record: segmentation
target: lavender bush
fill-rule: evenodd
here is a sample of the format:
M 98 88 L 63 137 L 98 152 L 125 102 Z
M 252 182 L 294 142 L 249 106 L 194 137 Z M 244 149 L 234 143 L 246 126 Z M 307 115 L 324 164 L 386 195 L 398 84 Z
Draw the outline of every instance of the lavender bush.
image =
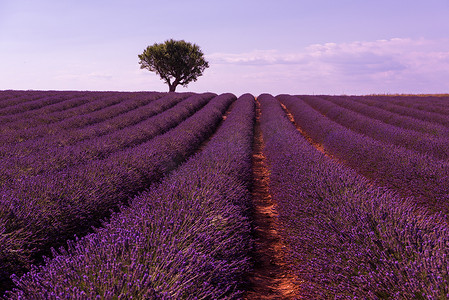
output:
M 122 207 L 121 212 L 114 215 L 108 223 L 94 233 L 74 242 L 69 242 L 68 248 L 53 252 L 55 258 L 46 260 L 45 266 L 37 267 L 20 278 L 14 277 L 17 288 L 7 293 L 6 299 L 54 299 L 59 298 L 86 299 L 234 299 L 241 296 L 242 277 L 250 267 L 248 253 L 251 249 L 250 226 L 246 216 L 250 199 L 249 189 L 251 174 L 251 151 L 253 136 L 254 110 L 254 97 L 244 94 L 235 103 L 227 119 L 203 149 L 161 182 L 132 200 L 129 207 Z
M 418 204 L 436 212 L 443 211 L 445 215 L 449 213 L 449 162 L 436 160 L 424 154 L 380 142 L 352 131 L 330 120 L 312 108 L 298 97 L 281 95 L 277 98 L 285 104 L 294 117 L 297 124 L 316 142 L 322 145 L 326 152 L 339 159 L 362 174 L 376 182 L 394 189 L 407 196 L 413 196 Z
M 449 126 L 449 118 L 448 114 L 449 110 L 447 99 L 443 100 L 440 105 L 433 102 L 440 97 L 430 97 L 426 102 L 427 105 L 421 107 L 421 109 L 399 105 L 392 103 L 392 100 L 388 101 L 385 101 L 386 99 L 382 97 L 370 97 L 356 97 L 355 100 L 366 104 L 371 106 L 376 107 L 402 115 L 408 116 L 414 118 L 433 123 L 438 123 L 443 125 L 447 127 Z M 409 103 L 413 103 L 416 98 L 414 99 L 409 99 Z
M 3 170 L 0 174 L 0 178 L 17 179 L 24 176 L 37 175 L 43 172 L 48 172 L 55 171 L 72 166 L 80 164 L 84 164 L 91 160 L 104 158 L 117 151 L 143 143 L 151 139 L 157 135 L 165 132 L 172 128 L 191 115 L 197 110 L 208 102 L 214 95 L 210 93 L 193 95 L 184 101 L 167 110 L 135 124 L 100 136 L 94 136 L 90 139 L 84 139 L 74 145 L 48 147 L 28 153 L 27 155 L 20 154 L 16 157 L 10 158 L 10 157 L 0 160 L 0 164 Z M 94 128 L 90 127 L 81 133 L 89 134 Z M 28 147 L 19 146 L 18 149 L 27 149 L 26 151 L 31 151 L 33 147 L 29 150 Z M 95 126 L 94 133 L 101 130 L 101 126 Z M 51 136 L 46 140 L 52 140 Z M 170 103 L 169 99 L 164 99 Z M 178 98 L 174 96 L 169 98 Z M 158 102 L 156 108 L 160 103 Z
M 189 96 L 186 92 L 162 96 L 156 100 L 152 99 L 158 95 L 149 94 L 152 96 L 137 97 L 137 99 L 127 98 L 123 99 L 119 104 L 110 106 L 94 112 L 68 118 L 47 126 L 40 126 L 26 130 L 18 130 L 13 134 L 9 135 L 10 138 L 18 138 L 17 135 L 22 137 L 30 131 L 34 131 L 31 139 L 17 143 L 7 143 L 0 146 L 0 157 L 4 158 L 26 157 L 30 155 L 44 156 L 39 154 L 39 152 L 58 151 L 62 148 L 69 147 L 86 140 L 106 135 L 119 130 L 142 122 L 172 107 Z M 150 103 L 145 104 L 149 99 Z M 134 108 L 137 104 L 138 108 Z
M 52 137 L 59 141 L 58 135 L 65 133 L 68 130 L 73 130 L 110 119 L 116 116 L 149 104 L 157 99 L 163 97 L 163 93 L 133 94 L 115 93 L 100 94 L 94 93 L 85 96 L 88 101 L 86 104 L 61 111 L 46 114 L 24 119 L 18 118 L 14 121 L 3 125 L 0 136 L 5 143 L 14 143 L 34 142 L 40 138 L 48 139 Z M 23 145 L 28 147 L 31 143 Z
M 410 149 L 433 156 L 437 159 L 447 160 L 449 157 L 449 136 L 445 137 L 437 137 L 383 123 L 378 120 L 369 118 L 365 116 L 345 108 L 339 106 L 318 96 L 302 96 L 301 99 L 327 117 L 333 121 L 354 131 L 366 135 L 382 142 L 392 144 Z
M 261 127 L 265 143 L 265 150 L 270 168 L 270 191 L 277 202 L 283 237 L 288 241 L 290 252 L 288 257 L 302 283 L 301 290 L 305 299 L 444 299 L 449 297 L 449 270 L 447 259 L 449 252 L 449 230 L 442 215 L 431 214 L 413 204 L 412 198 L 403 199 L 387 189 L 374 186 L 351 169 L 335 162 L 312 147 L 288 119 L 276 99 L 270 95 L 265 94 L 258 97 L 261 104 Z
M 54 94 L 60 92 L 50 92 L 26 91 L 8 90 L 0 91 L 0 109 L 20 104 L 26 102 L 36 100 L 43 97 L 47 97 Z
M 74 92 L 72 93 L 58 93 L 52 96 L 45 97 L 33 101 L 29 101 L 13 106 L 0 109 L 0 124 L 12 122 L 20 118 L 21 119 L 30 118 L 32 119 L 50 113 L 58 112 L 88 103 L 91 98 L 88 94 L 86 98 L 82 92 Z
M 387 98 L 386 96 L 380 98 L 379 100 L 386 100 L 392 103 L 403 106 L 416 109 L 422 111 L 434 112 L 440 114 L 449 115 L 449 111 L 448 102 L 449 98 L 447 94 L 445 95 L 431 95 L 425 96 L 421 95 L 399 96 L 392 96 Z M 373 96 L 369 96 L 371 97 L 366 98 L 373 98 Z
M 4 261 L 11 261 L 10 257 L 19 257 L 13 266 L 2 273 L 20 273 L 20 270 L 28 269 L 32 262 L 38 262 L 42 253 L 47 253 L 52 246 L 57 247 L 75 234 L 83 235 L 94 225 L 98 225 L 101 219 L 110 214 L 110 210 L 123 203 L 130 197 L 143 190 L 169 172 L 173 170 L 197 149 L 199 145 L 211 135 L 222 119 L 223 114 L 236 97 L 231 94 L 223 94 L 215 97 L 199 111 L 173 129 L 145 143 L 118 152 L 103 160 L 94 160 L 83 166 L 70 168 L 56 173 L 43 174 L 27 178 L 14 184 L 14 189 L 3 189 L 0 195 L 0 228 L 5 228 L 2 238 L 8 242 L 0 244 L 0 251 L 3 260 L 0 264 L 5 265 Z M 0 282 L 7 283 L 6 278 L 1 278 Z M 21 235 L 25 236 L 19 240 L 14 237 Z
M 358 101 L 355 101 L 356 97 L 340 96 L 323 96 L 324 98 L 337 104 L 338 105 L 357 112 L 367 116 L 395 126 L 441 137 L 447 137 L 449 134 L 449 130 L 443 125 L 424 121 L 408 116 L 402 115 L 362 103 Z

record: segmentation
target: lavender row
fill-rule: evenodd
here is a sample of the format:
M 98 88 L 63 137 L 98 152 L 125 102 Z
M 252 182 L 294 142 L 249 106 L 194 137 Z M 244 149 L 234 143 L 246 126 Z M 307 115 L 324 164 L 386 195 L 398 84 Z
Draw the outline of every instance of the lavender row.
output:
M 410 117 L 427 122 L 435 124 L 440 124 L 446 127 L 449 127 L 449 116 L 439 113 L 431 112 L 413 108 L 406 107 L 392 103 L 388 100 L 384 101 L 382 98 L 372 97 L 354 97 L 354 100 L 372 107 L 375 107 L 401 115 Z M 428 106 L 432 106 L 430 103 Z M 440 113 L 441 111 L 444 109 L 440 109 Z
M 155 100 L 159 96 L 156 94 L 152 94 L 147 97 L 138 97 L 136 100 L 128 98 L 115 105 L 110 106 L 104 109 L 87 114 L 71 117 L 50 125 L 36 128 L 31 128 L 18 133 L 22 140 L 25 134 L 30 135 L 28 140 L 4 145 L 0 145 L 0 157 L 22 157 L 40 150 L 73 145 L 83 140 L 107 134 L 112 132 L 143 121 L 171 107 L 192 94 L 186 93 L 179 93 L 175 94 L 169 94 Z M 8 137 L 10 140 L 17 139 L 17 135 Z
M 270 166 L 270 190 L 278 206 L 281 234 L 289 246 L 288 259 L 299 279 L 302 295 L 305 299 L 443 299 L 449 297 L 449 268 L 447 264 L 449 253 L 449 229 L 441 216 L 430 214 L 412 204 L 411 199 L 402 199 L 388 190 L 373 186 L 365 179 L 352 170 L 336 163 L 315 149 L 305 140 L 288 119 L 276 99 L 269 95 L 262 95 L 257 98 L 261 104 L 261 128 L 265 144 L 264 150 Z
M 92 95 L 87 92 L 83 94 L 79 93 L 64 93 L 53 96 L 40 98 L 34 101 L 24 103 L 20 105 L 0 110 L 0 124 L 4 124 L 18 120 L 22 120 L 38 118 L 43 115 L 50 113 L 62 111 L 68 109 L 87 103 L 91 100 Z
M 251 174 L 251 152 L 254 116 L 254 97 L 245 94 L 236 101 L 227 119 L 202 151 L 190 159 L 159 185 L 133 199 L 130 206 L 114 216 L 104 227 L 80 240 L 68 244 L 68 250 L 60 249 L 59 253 L 54 252 L 54 258 L 47 261 L 45 266 L 38 268 L 20 278 L 15 277 L 16 289 L 8 293 L 7 299 L 23 299 L 31 296 L 35 299 L 60 298 L 82 299 L 111 298 L 123 299 L 230 299 L 239 297 L 242 278 L 249 268 L 248 252 L 251 248 L 250 229 L 246 214 L 250 199 L 249 186 Z
M 45 91 L 47 92 L 35 91 L 23 91 L 7 90 L 5 91 L 0 91 L 0 109 L 2 109 L 30 101 L 36 100 L 43 97 L 53 95 L 61 92 L 51 91 L 53 92 Z
M 69 168 L 58 173 L 52 173 L 30 177 L 16 183 L 14 189 L 2 190 L 0 197 L 0 232 L 3 232 L 3 242 L 0 246 L 1 283 L 12 273 L 22 273 L 29 268 L 31 263 L 38 262 L 42 254 L 47 253 L 50 248 L 60 245 L 75 234 L 83 235 L 94 225 L 99 225 L 100 220 L 110 214 L 110 210 L 125 202 L 130 197 L 145 189 L 174 169 L 196 150 L 199 144 L 210 136 L 221 121 L 223 113 L 236 98 L 231 94 L 223 94 L 214 98 L 199 111 L 170 131 L 138 146 L 115 153 L 105 160 L 95 160 L 81 167 Z
M 82 164 L 86 164 L 95 159 L 103 159 L 109 156 L 113 153 L 129 147 L 133 147 L 145 142 L 171 129 L 190 116 L 207 103 L 214 95 L 210 93 L 194 95 L 171 108 L 163 112 L 136 124 L 117 130 L 105 135 L 84 140 L 76 144 L 63 147 L 47 147 L 38 151 L 34 151 L 25 156 L 21 155 L 14 157 L 7 157 L 0 160 L 1 167 L 0 178 L 5 178 L 4 182 L 11 182 L 23 177 L 36 175 L 46 172 L 51 172 L 61 170 L 65 168 Z M 18 147 L 19 150 L 24 148 Z
M 375 107 L 364 104 L 354 100 L 354 97 L 340 96 L 324 96 L 322 97 L 338 105 L 369 117 L 383 122 L 389 124 L 406 129 L 412 130 L 441 137 L 445 137 L 449 136 L 449 129 L 440 124 L 436 124 L 420 120 L 407 116 L 401 115 Z
M 324 147 L 325 151 L 347 164 L 362 174 L 382 185 L 388 186 L 399 191 L 404 195 L 415 197 L 421 204 L 435 211 L 444 211 L 447 215 L 449 211 L 449 162 L 436 160 L 428 156 L 400 147 L 383 143 L 354 132 L 330 120 L 315 110 L 298 97 L 281 95 L 277 97 L 287 107 L 294 117 L 295 121 L 306 133 L 313 140 Z
M 303 96 L 301 99 L 327 117 L 333 121 L 352 130 L 383 142 L 414 150 L 432 156 L 437 159 L 445 160 L 449 159 L 449 136 L 445 138 L 441 138 L 398 127 L 384 123 L 378 120 L 373 119 L 337 105 L 320 97 L 314 96 Z
M 134 111 L 143 109 L 148 110 L 150 115 L 156 114 L 163 110 L 172 106 L 178 102 L 173 102 L 174 100 L 179 101 L 193 95 L 193 93 L 158 93 L 154 92 L 138 94 L 127 94 L 127 92 L 122 98 L 121 102 L 112 106 L 87 114 L 83 114 L 82 118 L 78 116 L 67 118 L 56 124 L 58 128 L 65 130 L 81 130 L 88 126 L 94 126 L 99 123 L 106 121 L 109 122 L 113 120 L 117 121 L 121 117 L 126 117 L 126 114 L 133 114 Z M 164 103 L 168 103 L 165 105 L 161 105 Z M 114 126 L 111 123 L 109 126 Z
M 35 111 L 31 110 L 12 115 L 3 116 L 3 121 L 1 132 L 3 139 L 9 135 L 18 133 L 41 126 L 47 126 L 73 115 L 83 114 L 78 112 L 78 111 L 89 107 L 93 105 L 109 105 L 117 103 L 121 100 L 115 98 L 111 104 L 107 103 L 110 101 L 111 95 L 101 97 L 100 94 L 93 92 L 86 93 L 80 94 L 64 94 L 52 97 L 51 96 L 43 97 L 34 102 L 42 101 L 43 102 L 49 101 L 55 97 L 63 99 L 62 101 L 58 101 L 58 103 L 44 106 Z
M 16 103 L 15 99 L 20 98 L 20 96 L 23 96 L 23 92 L 21 91 L 6 90 L 2 90 L 1 92 L 0 90 L 0 109 L 8 106 L 13 105 Z
M 11 103 L 7 102 L 6 106 L 2 107 L 0 110 L 0 116 L 3 117 L 7 116 L 11 114 L 17 114 L 25 112 L 29 110 L 33 110 L 41 108 L 46 105 L 74 97 L 74 95 L 81 96 L 86 92 L 50 92 L 52 93 L 38 91 L 40 92 L 30 91 L 19 96 L 19 99 L 17 99 Z
M 119 114 L 147 104 L 161 97 L 162 93 L 152 93 L 147 95 L 119 94 L 106 94 L 101 97 L 93 93 L 85 98 L 89 99 L 85 104 L 65 110 L 47 114 L 31 119 L 18 119 L 3 126 L 0 138 L 8 143 L 21 143 L 28 140 L 32 140 L 47 135 L 53 135 L 58 134 L 62 131 L 90 125 L 107 119 Z
M 63 147 L 70 146 L 86 139 L 108 134 L 131 125 L 134 125 L 156 115 L 173 106 L 190 95 L 189 93 L 175 94 L 167 95 L 157 100 L 152 100 L 146 105 L 141 106 L 136 109 L 132 109 L 137 103 L 144 104 L 139 101 L 135 102 L 130 99 L 112 107 L 104 112 L 102 110 L 95 113 L 67 119 L 59 124 L 54 124 L 47 129 L 55 132 L 51 135 L 44 130 L 42 133 L 44 137 L 10 145 L 8 144 L 0 146 L 0 155 L 5 159 L 9 159 L 13 157 L 21 157 L 25 159 L 30 155 L 36 155 L 40 151 L 59 151 Z M 82 128 L 76 128 L 81 123 L 84 123 L 90 120 L 99 122 Z M 75 128 L 68 130 L 60 129 L 57 125 L 64 127 L 71 125 Z M 103 118 L 107 120 L 100 122 Z M 108 113 L 111 117 L 107 118 Z
M 426 111 L 445 115 L 449 115 L 449 97 L 440 95 L 425 96 L 421 96 L 415 95 L 417 96 L 368 96 L 365 98 L 372 99 L 378 99 L 383 101 L 385 100 L 395 104 L 411 108 L 414 108 L 422 111 Z

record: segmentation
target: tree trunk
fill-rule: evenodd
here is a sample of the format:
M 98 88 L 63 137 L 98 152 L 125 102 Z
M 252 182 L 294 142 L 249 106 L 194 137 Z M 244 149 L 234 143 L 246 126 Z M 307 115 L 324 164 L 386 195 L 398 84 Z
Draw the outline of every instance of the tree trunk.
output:
M 175 79 L 173 83 L 170 83 L 170 81 L 168 82 L 169 86 L 169 92 L 175 92 L 175 90 L 180 81 L 178 80 L 180 79 Z

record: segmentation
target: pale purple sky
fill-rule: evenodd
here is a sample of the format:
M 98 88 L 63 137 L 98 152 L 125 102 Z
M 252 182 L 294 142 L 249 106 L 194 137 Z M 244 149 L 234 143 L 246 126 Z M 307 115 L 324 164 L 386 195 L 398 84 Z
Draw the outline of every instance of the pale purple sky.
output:
M 449 0 L 416 1 L 412 0 L 230 0 L 225 1 L 203 0 L 172 0 L 168 1 L 136 0 L 0 0 L 0 89 L 74 90 L 165 91 L 169 88 L 156 74 L 139 68 L 137 56 L 146 46 L 172 38 L 199 44 L 211 66 L 198 79 L 186 88 L 178 87 L 177 91 L 194 91 L 231 92 L 239 95 L 248 92 L 257 95 L 264 92 L 275 94 L 360 94 L 383 93 L 449 93 Z

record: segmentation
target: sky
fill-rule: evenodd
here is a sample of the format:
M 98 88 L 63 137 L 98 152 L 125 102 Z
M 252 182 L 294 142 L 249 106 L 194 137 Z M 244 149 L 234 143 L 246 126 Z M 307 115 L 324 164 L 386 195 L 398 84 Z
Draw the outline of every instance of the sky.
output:
M 412 93 L 449 93 L 449 0 L 443 0 L 244 0 L 173 0 L 167 1 L 135 0 L 0 0 L 0 90 L 103 90 L 126 91 L 168 91 L 168 86 L 156 74 L 140 68 L 138 57 L 147 46 L 170 39 L 181 40 L 198 44 L 210 65 L 199 79 L 185 87 L 178 86 L 177 91 L 206 92 L 244 94 L 315 94 L 348 95 Z

